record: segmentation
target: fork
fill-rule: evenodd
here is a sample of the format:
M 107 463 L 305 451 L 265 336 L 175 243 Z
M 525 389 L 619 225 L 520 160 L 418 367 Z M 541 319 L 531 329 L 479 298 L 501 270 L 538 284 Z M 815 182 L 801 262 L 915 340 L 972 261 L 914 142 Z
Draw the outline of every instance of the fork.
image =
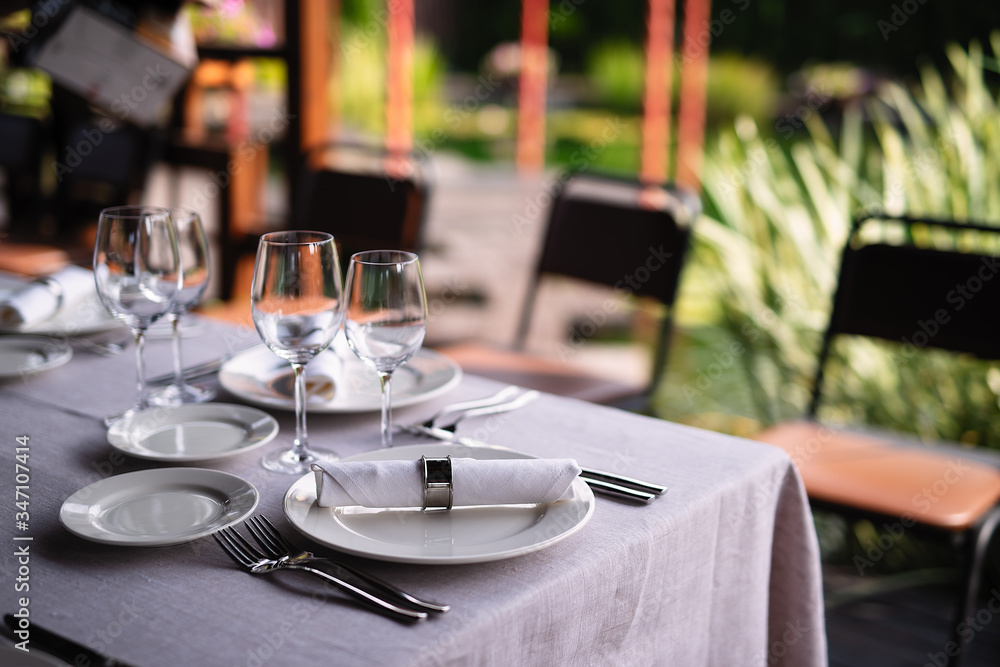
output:
M 282 570 L 299 570 L 311 573 L 329 582 L 363 606 L 397 620 L 412 622 L 423 620 L 429 615 L 425 612 L 418 611 L 396 605 L 367 590 L 363 583 L 346 570 L 335 574 L 305 565 L 290 562 L 287 558 L 283 559 L 268 558 L 254 547 L 233 528 L 224 528 L 212 535 L 225 552 L 235 563 L 252 574 L 264 574 Z
M 439 430 L 454 433 L 461 422 L 471 418 L 504 413 L 518 409 L 537 399 L 541 393 L 535 390 L 530 390 L 510 400 L 501 402 L 493 402 L 487 405 L 461 411 L 454 420 L 447 424 L 435 426 L 432 419 L 430 425 L 426 422 L 409 426 L 401 426 L 400 428 L 405 431 L 425 434 L 430 430 Z
M 520 387 L 514 385 L 510 385 L 502 389 L 492 396 L 452 403 L 444 406 L 432 416 L 426 420 L 414 425 L 429 428 L 433 427 L 435 422 L 443 416 L 453 413 L 491 406 L 503 402 L 520 391 Z
M 297 564 L 306 563 L 313 565 L 331 564 L 355 576 L 376 589 L 381 593 L 389 596 L 399 604 L 405 606 L 410 605 L 420 610 L 443 613 L 449 610 L 450 606 L 422 600 L 370 574 L 357 569 L 350 565 L 327 558 L 313 556 L 312 552 L 301 550 L 286 539 L 263 514 L 248 518 L 246 522 L 248 530 L 260 546 L 266 556 L 276 559 L 285 559 L 289 562 Z

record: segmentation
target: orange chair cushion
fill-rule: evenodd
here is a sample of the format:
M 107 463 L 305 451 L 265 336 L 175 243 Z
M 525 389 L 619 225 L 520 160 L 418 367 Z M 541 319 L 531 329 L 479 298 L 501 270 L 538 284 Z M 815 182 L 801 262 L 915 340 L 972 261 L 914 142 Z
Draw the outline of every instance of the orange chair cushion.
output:
M 924 447 L 898 444 L 876 436 L 833 429 L 816 423 L 801 421 L 780 424 L 755 436 L 756 440 L 776 445 L 786 450 L 797 465 L 809 496 L 818 500 L 912 520 L 931 526 L 958 531 L 969 527 L 1000 499 L 1000 469 L 970 460 L 948 447 Z
M 596 403 L 611 404 L 635 397 L 644 390 L 640 387 L 590 375 L 579 369 L 560 362 L 515 351 L 473 343 L 464 343 L 434 348 L 439 352 L 455 360 L 465 372 L 528 388 Z

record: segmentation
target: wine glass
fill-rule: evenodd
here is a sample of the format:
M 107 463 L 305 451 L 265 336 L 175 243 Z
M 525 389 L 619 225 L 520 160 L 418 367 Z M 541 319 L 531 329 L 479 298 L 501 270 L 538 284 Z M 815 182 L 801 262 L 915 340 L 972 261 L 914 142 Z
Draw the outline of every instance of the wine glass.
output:
M 137 396 L 135 406 L 128 412 L 144 409 L 148 405 L 145 384 L 144 344 L 148 326 L 170 310 L 172 300 L 181 287 L 180 261 L 175 228 L 167 208 L 145 206 L 120 206 L 102 210 L 99 217 L 93 264 L 97 292 L 103 304 L 113 316 L 130 327 L 136 343 Z M 111 415 L 104 420 L 111 424 L 123 415 Z
M 294 397 L 296 417 L 296 435 L 292 448 L 271 453 L 263 458 L 263 466 L 272 471 L 295 474 L 308 472 L 312 463 L 319 461 L 335 461 L 340 457 L 334 452 L 309 448 L 306 425 L 306 400 L 305 367 L 311 359 L 328 347 L 340 328 L 343 318 L 343 297 L 341 275 L 336 247 L 332 235 L 310 231 L 283 231 L 262 235 L 258 246 L 251 290 L 252 319 L 264 343 L 278 356 L 291 364 L 294 377 Z
M 420 349 L 426 330 L 426 296 L 418 256 L 410 252 L 391 250 L 376 250 L 356 253 L 351 257 L 347 276 L 345 330 L 347 341 L 357 356 L 377 372 L 381 386 L 381 441 L 383 447 L 391 446 L 391 374 Z
M 170 215 L 175 227 L 180 258 L 182 285 L 175 297 L 167 314 L 171 326 L 174 372 L 175 378 L 171 384 L 150 392 L 149 403 L 166 406 L 209 401 L 215 396 L 215 391 L 209 387 L 189 384 L 184 380 L 181 349 L 180 322 L 182 315 L 190 310 L 201 300 L 208 285 L 210 274 L 207 240 L 199 214 L 195 211 L 181 208 L 170 208 Z

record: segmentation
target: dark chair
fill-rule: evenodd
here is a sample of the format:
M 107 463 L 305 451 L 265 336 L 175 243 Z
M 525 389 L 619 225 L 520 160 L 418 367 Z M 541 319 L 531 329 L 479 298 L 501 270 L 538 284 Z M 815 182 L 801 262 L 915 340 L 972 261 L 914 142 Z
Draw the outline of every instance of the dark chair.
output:
M 55 219 L 60 237 L 74 235 L 95 226 L 101 209 L 111 206 L 139 203 L 151 160 L 151 136 L 149 132 L 127 124 L 114 125 L 109 119 L 93 119 L 87 118 L 73 123 L 62 137 L 57 155 L 56 176 L 59 182 L 55 200 Z
M 277 229 L 307 229 L 332 233 L 337 243 L 342 267 L 345 272 L 350 256 L 355 252 L 377 249 L 419 250 L 431 185 L 420 160 L 408 154 L 392 154 L 381 148 L 350 144 L 334 143 L 317 147 L 304 154 L 297 170 L 298 176 L 288 222 L 277 225 L 269 222 L 243 239 L 224 244 L 222 261 L 224 276 L 234 276 L 241 258 L 254 256 L 260 234 Z M 230 278 L 223 290 L 226 299 L 232 295 Z
M 395 155 L 383 150 L 354 145 L 330 144 L 309 151 L 304 157 L 292 218 L 294 224 L 303 228 L 327 231 L 333 234 L 341 251 L 341 260 L 345 266 L 351 255 L 360 251 L 386 248 L 414 251 L 419 249 L 430 189 L 421 161 L 412 155 Z
M 8 223 L 5 231 L 11 238 L 34 239 L 40 235 L 39 225 L 43 210 L 43 202 L 41 182 L 41 160 L 44 149 L 44 126 L 40 120 L 29 116 L 0 113 L 0 169 L 4 171 L 5 197 L 8 208 Z
M 962 623 L 973 612 L 989 542 L 1000 520 L 1000 472 L 989 454 L 943 442 L 930 447 L 894 434 L 832 428 L 817 422 L 833 340 L 842 335 L 872 337 L 901 344 L 903 355 L 917 354 L 922 348 L 935 348 L 993 360 L 1000 356 L 1000 227 L 913 218 L 866 217 L 855 222 L 845 247 L 831 317 L 821 348 L 806 420 L 779 424 L 760 434 L 756 439 L 786 448 L 796 462 L 813 505 L 849 516 L 871 517 L 895 530 L 911 530 L 961 541 L 965 548 L 963 576 L 952 639 L 946 651 L 957 665 L 963 642 Z M 972 242 L 983 251 L 961 251 Z M 885 233 L 898 227 L 895 237 Z
M 550 211 L 544 244 L 527 294 L 512 350 L 471 343 L 442 346 L 437 349 L 458 361 L 465 371 L 509 383 L 599 403 L 643 410 L 662 379 L 672 330 L 674 301 L 693 223 L 700 211 L 700 203 L 694 192 L 673 186 L 645 185 L 637 180 L 578 174 L 565 182 L 556 194 Z M 649 381 L 639 385 L 597 377 L 560 361 L 523 352 L 536 304 L 536 295 L 542 280 L 555 274 L 617 289 L 623 295 L 653 298 L 665 310 L 658 333 Z

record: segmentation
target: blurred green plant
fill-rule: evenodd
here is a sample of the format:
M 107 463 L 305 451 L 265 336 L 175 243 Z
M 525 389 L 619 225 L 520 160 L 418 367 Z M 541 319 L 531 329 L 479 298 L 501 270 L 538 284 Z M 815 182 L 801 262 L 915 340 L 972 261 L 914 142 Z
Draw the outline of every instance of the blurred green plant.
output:
M 710 317 L 715 329 L 695 331 L 683 374 L 671 370 L 657 405 L 660 416 L 697 423 L 699 413 L 734 413 L 765 424 L 804 414 L 822 332 L 827 322 L 840 251 L 853 218 L 865 213 L 915 214 L 1000 223 L 1000 116 L 995 81 L 989 81 L 982 47 L 974 42 L 968 48 L 946 47 L 951 67 L 947 77 L 927 66 L 912 90 L 891 82 L 881 84 L 873 96 L 845 104 L 835 137 L 817 110 L 800 116 L 809 136 L 786 145 L 760 131 L 753 119 L 742 116 L 707 147 L 703 179 L 706 214 L 697 224 L 694 250 L 698 281 L 685 281 L 680 302 L 705 301 L 718 305 Z M 865 423 L 913 433 L 928 439 L 947 439 L 1000 447 L 1000 371 L 981 361 L 930 351 L 905 360 L 886 343 L 849 339 L 836 344 L 821 417 L 841 423 Z M 1000 32 L 991 39 L 992 53 L 1000 55 Z

